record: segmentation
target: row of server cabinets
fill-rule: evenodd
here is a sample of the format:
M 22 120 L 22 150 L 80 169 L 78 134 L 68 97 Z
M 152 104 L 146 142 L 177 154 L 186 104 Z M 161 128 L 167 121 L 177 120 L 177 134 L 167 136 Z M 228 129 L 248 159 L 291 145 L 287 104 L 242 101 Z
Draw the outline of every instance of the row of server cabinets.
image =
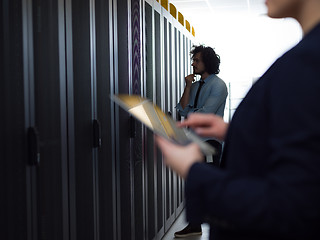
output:
M 164 166 L 162 156 L 154 143 L 153 134 L 110 100 L 110 95 L 120 93 L 137 94 L 151 99 L 174 118 L 178 118 L 175 107 L 184 88 L 184 76 L 191 71 L 189 53 L 195 38 L 155 0 L 2 0 L 0 5 L 1 19 L 1 80 L 0 84 L 1 140 L 1 224 L 0 239 L 46 240 L 161 239 L 184 208 L 184 182 L 173 172 Z

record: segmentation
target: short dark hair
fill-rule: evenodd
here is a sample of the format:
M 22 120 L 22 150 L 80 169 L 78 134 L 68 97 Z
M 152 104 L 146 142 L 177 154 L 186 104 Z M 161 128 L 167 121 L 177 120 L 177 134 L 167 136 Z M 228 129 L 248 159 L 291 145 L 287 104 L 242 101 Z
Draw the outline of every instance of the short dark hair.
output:
M 192 60 L 194 56 L 195 55 L 200 52 L 201 54 L 202 60 L 204 63 L 206 70 L 209 74 L 218 74 L 220 71 L 219 67 L 220 65 L 220 57 L 219 55 L 215 53 L 214 49 L 210 47 L 206 47 L 203 45 L 195 46 L 194 44 L 192 47 L 192 50 L 190 51 L 191 57 Z

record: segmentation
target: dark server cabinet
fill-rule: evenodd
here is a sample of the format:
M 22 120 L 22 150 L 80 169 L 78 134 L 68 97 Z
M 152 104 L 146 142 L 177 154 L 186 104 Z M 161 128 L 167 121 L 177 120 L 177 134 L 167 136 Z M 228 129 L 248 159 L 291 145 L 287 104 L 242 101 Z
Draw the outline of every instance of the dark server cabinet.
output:
M 162 65 L 163 53 L 162 55 L 163 30 L 163 26 L 161 14 L 161 8 L 159 5 L 158 10 L 154 10 L 154 41 L 155 71 L 155 102 L 158 106 L 162 107 L 164 98 L 163 86 Z M 155 148 L 155 181 L 156 181 L 154 187 L 156 189 L 155 194 L 156 225 L 156 232 L 159 239 L 164 235 L 164 212 L 165 208 L 164 201 L 164 179 L 163 177 L 165 168 L 162 159 L 162 155 L 159 149 Z
M 155 196 L 155 166 L 156 161 L 154 141 L 153 137 L 153 133 L 148 129 L 146 129 L 145 140 L 146 151 L 145 160 L 145 165 L 146 193 L 146 228 L 147 232 L 146 235 L 147 239 L 153 239 L 156 234 L 156 219 Z M 146 79 L 145 84 L 145 96 L 149 99 L 154 100 L 154 68 L 155 70 L 154 61 L 154 32 L 153 7 L 149 3 L 145 2 L 145 9 L 144 7 L 145 15 L 145 56 Z
M 134 222 L 134 234 L 132 235 L 132 239 L 146 239 L 145 235 L 146 223 L 145 214 L 146 216 L 145 201 L 146 197 L 144 187 L 145 189 L 144 168 L 145 168 L 144 159 L 143 130 L 141 123 L 131 118 L 131 127 L 132 125 L 131 134 L 131 151 L 133 175 L 133 182 L 134 188 L 132 192 L 133 194 L 133 202 L 134 208 L 133 213 L 134 217 L 132 218 Z M 141 11 L 142 7 L 142 1 L 138 0 L 131 0 L 131 38 L 129 42 L 131 41 L 131 79 L 130 83 L 131 93 L 141 95 L 142 63 L 141 51 L 142 41 L 141 34 L 142 30 L 141 21 L 142 15 Z
M 70 204 L 70 210 L 73 214 L 76 239 L 119 239 L 119 230 L 120 224 L 118 214 L 118 191 L 117 184 L 120 172 L 117 151 L 119 144 L 118 140 L 117 123 L 118 118 L 113 105 L 110 101 L 110 93 L 115 92 L 118 62 L 116 62 L 117 50 L 116 33 L 117 16 L 115 8 L 116 2 L 97 0 L 81 0 L 72 2 L 72 49 L 73 73 L 72 80 L 68 83 L 72 87 L 70 91 L 70 120 L 70 128 L 74 130 L 72 135 L 70 132 L 70 140 L 73 145 L 74 156 L 70 156 L 70 167 L 74 169 L 70 176 L 70 180 L 74 187 L 73 196 L 74 212 Z
M 70 175 L 70 180 L 74 182 L 74 194 L 72 198 L 75 205 L 74 219 L 76 223 L 76 239 L 98 239 L 99 226 L 98 211 L 98 180 L 99 172 L 97 167 L 98 163 L 98 155 L 97 146 L 94 146 L 93 123 L 97 118 L 96 74 L 95 55 L 95 15 L 93 2 L 89 0 L 80 0 L 76 1 L 72 1 L 72 45 L 73 75 L 69 82 L 72 87 L 69 92 L 72 99 L 70 99 L 69 110 L 73 117 L 69 123 L 73 133 L 69 138 L 73 144 L 71 163 L 71 169 L 73 169 L 73 175 Z
M 172 23 L 168 22 L 168 56 L 167 60 L 168 62 L 168 79 L 167 83 L 168 95 L 167 102 L 168 110 L 167 110 L 174 118 L 173 114 L 175 110 L 174 107 L 174 97 L 173 99 L 174 90 L 173 79 L 175 79 L 174 74 L 175 73 L 174 68 L 175 64 L 174 57 L 174 51 L 173 53 L 174 47 L 172 37 L 172 32 L 173 26 L 172 28 Z M 173 175 L 174 173 L 168 168 L 167 167 L 165 173 L 166 179 L 165 177 L 166 200 L 165 219 L 166 219 L 165 223 L 166 229 L 169 229 L 175 219 L 174 197 L 175 191 L 173 180 Z
M 144 49 L 145 71 L 145 96 L 153 101 L 167 112 L 171 114 L 174 119 L 179 119 L 175 109 L 175 106 L 179 100 L 183 90 L 182 88 L 184 76 L 187 72 L 184 55 L 191 51 L 184 44 L 184 33 L 181 27 L 177 26 L 172 17 L 155 1 L 144 1 Z M 183 181 L 173 172 L 163 165 L 162 156 L 160 152 L 156 147 L 153 140 L 153 134 L 147 130 L 145 135 L 146 147 L 146 190 L 147 194 L 146 205 L 147 213 L 146 217 L 147 223 L 147 239 L 160 239 L 167 230 L 169 229 L 176 218 L 182 212 L 184 205 L 184 200 Z
M 60 1 L 2 1 L 2 11 L 5 15 L 3 24 L 4 28 L 4 40 L 1 45 L 4 51 L 3 60 L 4 71 L 1 81 L 4 98 L 4 108 L 0 111 L 5 115 L 1 133 L 5 140 L 4 168 L 6 208 L 5 221 L 6 230 L 0 232 L 5 235 L 1 239 L 67 239 L 69 234 L 68 209 L 67 163 L 66 108 L 65 70 L 64 61 L 64 8 Z
M 167 18 L 164 18 L 164 76 L 164 84 L 165 94 L 164 92 L 165 100 L 164 98 L 165 104 L 164 111 L 170 114 L 172 114 L 173 109 L 171 105 L 172 101 L 172 90 L 171 83 L 172 75 L 171 77 L 172 71 L 172 54 L 171 27 L 171 23 L 167 21 Z M 164 220 L 165 230 L 169 229 L 173 222 L 175 218 L 174 210 L 172 184 L 171 185 L 172 179 L 172 172 L 169 168 L 165 168 L 163 177 L 164 179 L 164 187 L 163 185 L 164 191 Z
M 112 123 L 111 104 L 109 99 L 110 87 L 110 74 L 109 15 L 110 7 L 108 1 L 76 1 L 60 0 L 42 1 L 38 0 L 14 1 L 1 2 L 1 12 L 5 13 L 1 21 L 1 47 L 4 53 L 1 57 L 1 113 L 4 122 L 1 126 L 1 137 L 5 140 L 1 153 L 2 166 L 1 171 L 1 181 L 4 185 L 4 213 L 1 218 L 1 239 L 101 239 L 114 238 L 115 230 L 114 165 L 111 127 Z
M 117 212 L 117 239 L 133 239 L 135 234 L 134 203 L 134 167 L 132 147 L 133 129 L 134 120 L 130 117 L 128 113 L 116 106 L 115 111 L 115 120 L 116 150 L 116 170 Z M 118 0 L 116 6 L 115 31 L 115 48 L 117 52 L 115 55 L 115 74 L 114 93 L 124 93 L 128 94 L 131 92 L 131 88 L 130 84 L 132 81 L 130 74 L 131 70 L 130 64 L 131 60 L 131 43 L 129 30 L 129 20 L 131 19 L 129 13 L 129 1 L 125 0 Z
M 0 196 L 0 201 L 2 208 L 0 216 L 0 239 L 26 239 L 28 229 L 26 225 L 27 219 L 27 197 L 25 185 L 27 175 L 26 171 L 27 153 L 27 124 L 25 119 L 23 69 L 23 45 L 21 40 L 23 36 L 22 15 L 22 6 L 21 1 L 3 0 L 0 5 L 1 13 L 0 28 L 1 33 L 0 41 L 1 45 L 0 54 L 0 112 L 0 132 L 1 136 L 0 157 L 1 166 L 0 169 L 0 184 L 2 192 Z
M 182 54 L 187 50 L 177 36 L 182 36 L 171 21 L 163 16 L 163 10 L 158 2 L 138 0 L 3 0 L 0 6 L 1 14 L 0 110 L 1 116 L 0 132 L 3 142 L 0 146 L 1 168 L 0 180 L 3 193 L 0 198 L 3 211 L 0 215 L 1 239 L 21 239 L 25 240 L 50 239 L 80 240 L 85 239 L 161 239 L 183 208 L 183 182 L 170 170 L 163 165 L 161 152 L 156 148 L 153 134 L 110 100 L 110 94 L 117 93 L 139 94 L 149 98 L 176 117 L 174 107 L 181 91 L 177 73 L 184 73 Z
M 117 235 L 117 239 L 149 239 L 147 235 L 149 228 L 146 216 L 148 210 L 146 210 L 147 194 L 145 190 L 146 178 L 146 173 L 145 152 L 148 147 L 144 145 L 143 133 L 143 129 L 142 125 L 126 112 L 117 106 L 114 109 L 115 126 L 114 124 L 115 138 L 115 147 L 116 197 L 117 203 L 116 207 Z M 114 82 L 113 87 L 114 93 L 141 94 L 141 40 L 141 1 L 137 0 L 128 1 L 126 0 L 119 0 L 113 5 L 115 14 L 113 23 L 114 35 Z
M 115 171 L 115 145 L 113 128 L 114 124 L 114 114 L 113 105 L 110 100 L 110 94 L 112 91 L 113 83 L 111 80 L 114 75 L 113 60 L 113 42 L 112 38 L 113 34 L 110 34 L 110 30 L 113 23 L 112 18 L 112 8 L 111 1 L 101 0 L 95 0 L 96 50 L 96 94 L 97 104 L 96 102 L 97 119 L 100 124 L 101 145 L 96 146 L 98 154 L 98 162 L 97 166 L 98 174 L 95 179 L 98 183 L 97 190 L 98 188 L 98 217 L 99 229 L 98 233 L 101 240 L 108 239 L 116 239 L 116 210 Z
M 29 116 L 31 125 L 37 128 L 39 135 L 39 146 L 40 160 L 31 172 L 31 187 L 35 192 L 36 198 L 31 200 L 31 204 L 36 204 L 35 213 L 37 217 L 32 226 L 37 226 L 37 239 L 67 239 L 69 236 L 68 208 L 67 137 L 66 94 L 65 41 L 64 18 L 64 5 L 62 1 L 53 0 L 47 1 L 34 0 L 32 3 L 33 40 L 30 44 L 28 55 L 31 61 L 23 63 L 27 66 L 32 63 L 31 57 L 33 56 L 33 66 L 34 76 L 29 78 Z M 32 72 L 32 66 L 29 66 L 30 72 Z M 30 28 L 28 34 L 32 33 Z M 32 37 L 30 35 L 29 40 L 31 41 Z M 33 43 L 33 53 L 32 52 L 32 44 Z

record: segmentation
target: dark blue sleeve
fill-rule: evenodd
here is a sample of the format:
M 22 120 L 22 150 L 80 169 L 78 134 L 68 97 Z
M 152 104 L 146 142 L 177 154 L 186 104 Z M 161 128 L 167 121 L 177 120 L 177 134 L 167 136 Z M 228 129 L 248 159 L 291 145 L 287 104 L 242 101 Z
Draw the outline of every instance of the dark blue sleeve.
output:
M 239 170 L 218 169 L 204 164 L 194 164 L 190 169 L 186 182 L 186 195 L 187 217 L 190 222 L 201 222 L 209 215 L 217 225 L 223 228 L 244 231 L 257 231 L 262 233 L 280 236 L 300 235 L 301 238 L 307 238 L 313 234 L 320 236 L 319 228 L 320 220 L 320 75 L 319 68 L 320 64 L 318 56 L 312 57 L 311 53 L 298 53 L 282 58 L 267 75 L 270 80 L 266 86 L 268 92 L 264 93 L 267 99 L 265 105 L 260 106 L 260 111 L 268 111 L 268 117 L 266 121 L 269 133 L 265 136 L 266 150 L 271 153 L 264 159 L 254 159 L 263 165 L 264 172 L 253 174 L 255 169 L 249 165 Z M 227 159 L 231 161 L 236 161 L 245 165 L 250 156 L 245 154 L 238 154 L 236 159 Z M 234 141 L 242 141 L 241 137 L 232 139 Z M 234 150 L 226 146 L 229 152 Z

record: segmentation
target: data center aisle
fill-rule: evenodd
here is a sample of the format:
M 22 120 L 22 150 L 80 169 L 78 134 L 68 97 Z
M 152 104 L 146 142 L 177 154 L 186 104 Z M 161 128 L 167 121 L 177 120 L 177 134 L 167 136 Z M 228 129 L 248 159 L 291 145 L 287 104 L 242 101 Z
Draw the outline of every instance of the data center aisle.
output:
M 175 222 L 169 230 L 164 236 L 162 239 L 163 240 L 174 240 L 172 239 L 179 240 L 208 240 L 209 238 L 209 225 L 207 224 L 202 224 L 202 235 L 198 236 L 193 236 L 185 238 L 175 238 L 174 235 L 175 232 L 178 231 L 182 230 L 187 224 L 185 216 L 185 209 L 176 220 Z

